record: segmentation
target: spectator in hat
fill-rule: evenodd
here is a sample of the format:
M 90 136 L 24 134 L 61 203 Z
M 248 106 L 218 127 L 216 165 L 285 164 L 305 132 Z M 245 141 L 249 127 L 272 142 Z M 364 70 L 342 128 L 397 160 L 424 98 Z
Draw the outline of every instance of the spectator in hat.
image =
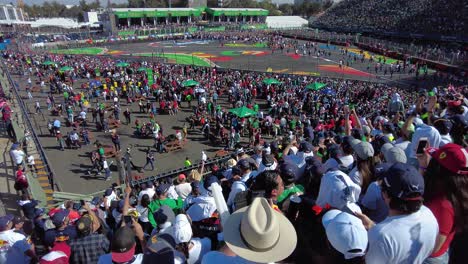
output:
M 0 248 L 6 252 L 6 256 L 0 256 L 5 258 L 3 261 L 8 264 L 11 263 L 33 263 L 37 262 L 37 258 L 34 250 L 34 246 L 28 241 L 24 235 L 16 232 L 14 232 L 13 225 L 14 215 L 6 215 L 0 217 Z
M 13 228 L 14 232 L 16 232 L 22 234 L 26 236 L 26 235 L 23 229 L 25 222 L 25 218 L 21 216 L 15 216 L 13 220 Z
M 186 180 L 186 175 L 182 173 L 177 177 L 176 182 L 177 180 L 177 184 L 175 187 L 175 191 L 177 192 L 178 196 L 182 198 L 182 199 L 186 199 L 186 198 L 191 192 L 192 191 L 190 183 L 189 184 Z
M 168 193 L 170 186 L 170 184 L 163 183 L 165 184 L 160 184 L 156 189 L 156 196 L 155 200 L 152 201 L 148 207 L 149 209 L 148 218 L 153 227 L 157 226 L 154 217 L 153 219 L 153 215 L 162 205 L 166 205 L 171 208 L 174 212 L 178 212 L 182 207 L 183 206 L 183 202 L 181 198 L 177 200 L 168 198 Z
M 209 191 L 212 183 L 217 182 L 219 185 L 219 181 L 216 176 L 210 176 L 204 179 L 204 188 L 208 192 L 204 192 L 192 199 L 191 204 L 186 211 L 187 215 L 191 218 L 192 221 L 197 222 L 207 218 L 211 218 L 217 209 L 215 201 L 211 191 Z
M 143 264 L 159 263 L 170 264 L 174 264 L 185 263 L 186 259 L 182 254 L 175 249 L 176 247 L 175 239 L 171 236 L 167 234 L 160 234 L 156 235 L 152 235 L 147 242 L 147 246 L 144 252 Z
M 68 243 L 71 240 L 76 238 L 77 234 L 76 230 L 74 226 L 69 225 L 69 211 L 65 209 L 61 209 L 53 214 L 51 218 L 53 224 L 55 228 L 47 230 L 44 235 L 44 239 L 43 239 L 45 246 L 49 247 L 53 247 L 55 243 L 66 242 Z
M 142 230 L 140 225 L 135 221 L 132 228 L 127 226 L 123 226 L 118 229 L 115 233 L 112 239 L 111 246 L 111 253 L 99 256 L 98 264 L 121 264 L 119 263 L 133 264 L 142 263 L 143 258 L 143 254 L 136 254 L 135 250 L 136 248 L 136 242 L 135 238 L 139 240 L 142 245 L 142 249 L 146 247 L 146 241 Z
M 234 159 L 232 158 L 228 160 L 226 164 L 228 169 L 224 170 L 223 175 L 226 179 L 226 180 L 230 180 L 232 176 L 232 169 L 235 165 L 236 167 L 237 161 Z
M 204 257 L 202 263 L 206 264 L 217 263 L 268 263 L 277 262 L 287 258 L 295 249 L 297 242 L 296 232 L 293 226 L 285 216 L 271 208 L 271 206 L 267 199 L 258 197 L 254 199 L 251 205 L 238 210 L 231 215 L 223 226 L 224 237 L 226 244 L 220 251 L 212 251 L 207 253 Z M 267 171 L 262 173 L 273 173 Z
M 211 250 L 211 240 L 208 238 L 193 238 L 193 234 L 192 229 L 191 222 L 188 216 L 184 214 L 180 214 L 175 217 L 174 232 L 174 236 L 177 250 L 182 253 L 185 258 L 186 258 L 187 264 L 191 264 L 200 263 L 204 255 Z
M 457 230 L 468 230 L 468 216 L 467 218 L 468 206 L 466 200 L 466 193 L 468 189 L 468 182 L 466 178 L 468 175 L 468 151 L 460 146 L 452 143 L 449 143 L 438 149 L 429 149 L 429 154 L 418 159 L 422 168 L 426 167 L 428 168 L 423 170 L 425 182 L 424 203 L 432 212 L 437 220 L 439 228 L 439 232 L 434 249 L 430 257 L 425 263 L 449 263 L 449 248 Z M 430 154 L 430 161 L 426 166 L 425 162 Z
M 460 115 L 456 115 L 454 116 L 449 119 L 453 122 L 453 126 L 450 133 L 453 139 L 453 143 L 457 144 L 464 147 L 468 147 L 468 139 L 466 135 L 468 134 L 468 118 L 464 116 Z
M 365 263 L 364 258 L 368 245 L 368 239 L 367 232 L 361 220 L 355 216 L 349 213 L 334 209 L 324 214 L 322 221 L 323 226 L 325 229 L 328 241 L 335 251 L 339 252 L 339 256 L 335 259 L 334 263 Z
M 366 257 L 366 263 L 379 263 L 384 260 L 390 263 L 421 263 L 432 254 L 435 245 L 438 232 L 438 226 L 437 221 L 433 214 L 428 208 L 423 205 L 423 198 L 425 185 L 423 177 L 413 166 L 401 163 L 394 163 L 384 174 L 382 181 L 382 195 L 389 208 L 389 216 L 383 221 L 376 224 L 365 215 L 358 212 L 353 212 L 362 220 L 364 225 L 368 231 L 369 247 Z
M 441 141 L 439 146 L 441 147 L 446 144 L 454 142 L 450 135 L 450 131 L 452 127 L 452 123 L 451 121 L 447 119 L 439 118 L 440 119 L 436 119 L 433 123 L 434 127 L 438 130 L 441 136 Z
M 246 191 L 248 187 L 246 182 L 249 178 L 252 171 L 251 170 L 251 165 L 247 159 L 240 159 L 236 166 L 239 170 L 239 171 L 238 175 L 237 173 L 232 176 L 232 181 L 233 181 L 229 195 L 227 201 L 227 206 L 232 209 L 236 195 L 241 192 Z
M 323 208 L 325 208 L 327 205 L 333 208 L 341 209 L 348 204 L 358 202 L 359 196 L 360 198 L 361 189 L 360 185 L 354 183 L 348 175 L 339 170 L 331 170 L 324 174 L 321 179 L 319 191 L 316 202 L 317 205 Z
M 406 155 L 404 151 L 400 148 L 389 143 L 385 143 L 382 147 L 381 149 L 381 153 L 383 156 L 383 160 L 387 163 L 393 164 L 397 162 L 406 163 L 407 161 Z
M 96 232 L 99 229 L 100 225 L 98 218 L 90 208 L 89 203 L 82 206 L 88 212 L 77 221 L 76 226 L 78 237 L 70 241 L 71 252 L 70 263 L 96 263 L 101 255 L 108 253 L 110 244 L 108 239 L 104 234 L 100 234 Z
M 273 155 L 269 154 L 271 155 L 263 155 L 263 158 L 262 156 L 261 161 L 258 169 L 257 174 L 262 172 L 266 170 L 274 170 L 276 169 L 278 164 L 276 160 Z
M 170 234 L 172 237 L 174 234 L 174 229 L 173 224 L 175 220 L 175 215 L 172 209 L 166 205 L 162 205 L 153 215 L 153 217 L 156 223 L 157 227 L 153 229 L 152 234 L 151 232 L 152 235 L 157 234 Z
M 355 183 L 361 185 L 361 193 L 365 194 L 369 185 L 373 180 L 373 174 L 375 165 L 374 158 L 374 150 L 372 146 L 369 142 L 365 142 L 357 140 L 354 140 L 352 144 L 353 149 L 356 155 L 356 163 L 354 167 L 349 174 L 349 176 L 353 181 Z
M 27 194 L 22 194 L 21 198 L 22 199 L 18 201 L 18 205 L 22 208 L 23 213 L 26 218 L 30 220 L 33 220 L 35 215 L 35 211 L 37 210 L 36 206 L 38 205 L 38 202 L 30 197 L 30 195 L 26 193 Z
M 196 197 L 200 196 L 201 192 L 200 191 L 200 182 L 198 181 L 194 181 L 190 183 L 192 192 L 185 198 L 183 208 L 185 211 L 194 203 L 193 201 Z
M 290 149 L 293 145 L 297 143 L 294 139 L 283 151 L 283 156 L 285 161 L 289 161 L 298 165 L 298 173 L 296 176 L 296 180 L 299 180 L 302 176 L 305 170 L 306 158 L 311 157 L 313 157 L 313 148 L 312 144 L 306 141 L 301 142 L 299 146 L 297 154 L 293 155 L 294 154 L 288 155 Z
M 382 178 L 383 174 L 394 164 L 388 163 L 381 163 L 375 166 L 374 177 L 377 180 L 371 182 L 366 193 L 361 197 L 360 201 L 360 205 L 364 213 L 374 222 L 378 223 L 384 220 L 388 215 L 388 208 L 382 196 L 381 190 Z
M 116 200 L 117 200 L 117 196 L 113 188 L 109 188 L 105 190 L 103 202 L 101 206 L 109 208 L 110 207 L 112 202 Z
M 287 211 L 289 204 L 289 199 L 293 194 L 298 196 L 304 194 L 304 187 L 299 184 L 295 184 L 296 175 L 298 172 L 298 166 L 287 161 L 282 163 L 279 167 L 279 172 L 283 182 L 284 186 L 284 191 L 279 195 L 277 199 L 277 203 L 279 207 L 282 211 Z

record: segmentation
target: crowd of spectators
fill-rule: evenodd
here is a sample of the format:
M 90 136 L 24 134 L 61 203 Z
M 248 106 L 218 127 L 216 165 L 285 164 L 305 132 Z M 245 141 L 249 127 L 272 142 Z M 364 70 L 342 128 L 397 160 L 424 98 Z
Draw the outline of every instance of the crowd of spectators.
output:
M 468 85 L 461 83 L 417 91 L 371 82 L 288 75 L 245 72 L 143 62 L 134 62 L 123 68 L 110 58 L 82 56 L 34 55 L 6 51 L 2 54 L 9 69 L 22 68 L 30 78 L 23 85 L 27 91 L 33 80 L 49 85 L 48 107 L 52 110 L 60 105 L 69 120 L 77 115 L 83 120 L 69 129 L 94 129 L 86 117 L 86 110 L 96 107 L 112 111 L 112 119 L 119 121 L 121 107 L 137 105 L 142 97 L 150 103 L 148 114 L 151 131 L 157 130 L 155 141 L 163 134 L 157 120 L 159 115 L 167 113 L 155 103 L 176 101 L 179 106 L 193 111 L 193 124 L 190 129 L 225 138 L 225 150 L 234 152 L 225 164 L 215 164 L 206 169 L 203 160 L 199 168 L 170 179 L 152 181 L 120 191 L 115 186 L 89 201 L 67 201 L 48 212 L 38 207 L 25 190 L 19 203 L 26 218 L 17 218 L 9 215 L 0 217 L 0 255 L 6 263 L 227 263 L 447 263 L 459 263 L 465 261 L 468 224 L 468 143 Z M 256 113 L 250 116 L 239 116 L 228 112 L 222 104 L 222 100 L 232 107 L 247 107 Z M 148 85 L 148 76 L 136 70 L 143 65 L 158 73 L 154 85 Z M 68 65 L 73 69 L 65 72 L 43 62 L 50 60 Z M 105 169 L 105 150 L 98 149 L 98 165 Z M 104 115 L 96 119 L 96 131 L 105 121 Z M 314 83 L 323 83 L 325 87 L 310 89 L 305 87 Z M 198 83 L 189 88 L 181 84 L 189 79 Z M 23 171 L 23 157 L 15 161 L 19 171 Z M 113 141 L 117 152 L 120 147 L 113 135 L 104 139 Z M 253 147 L 253 153 L 245 153 L 242 147 Z M 35 251 L 35 245 L 44 246 L 44 252 Z M 240 139 L 248 136 L 243 146 Z M 80 88 L 77 81 L 86 81 Z M 125 125 L 132 126 L 129 118 Z
M 318 40 L 325 42 L 335 42 L 343 45 L 362 44 L 388 52 L 397 52 L 408 57 L 414 57 L 456 65 L 466 64 L 467 56 L 466 48 L 461 44 L 457 44 L 446 42 L 428 42 L 402 39 L 398 40 L 390 40 L 387 38 L 381 38 L 374 36 L 357 36 L 354 34 L 339 33 L 326 31 L 300 30 L 292 30 L 282 32 L 280 33 L 289 36 L 293 36 Z
M 376 0 L 345 0 L 338 3 L 327 11 L 314 22 L 314 26 L 329 28 L 338 28 L 353 31 L 360 31 L 365 30 L 376 31 L 382 31 L 439 34 L 451 36 L 456 36 L 468 31 L 468 25 L 466 15 L 468 7 L 465 2 L 454 0 L 447 1 L 427 0 L 406 1 L 400 0 L 386 0 L 382 1 Z

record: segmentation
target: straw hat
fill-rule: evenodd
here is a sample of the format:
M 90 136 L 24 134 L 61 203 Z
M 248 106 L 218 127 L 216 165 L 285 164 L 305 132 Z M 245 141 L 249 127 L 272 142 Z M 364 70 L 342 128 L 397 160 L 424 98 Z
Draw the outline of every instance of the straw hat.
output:
M 265 198 L 254 198 L 252 203 L 249 207 L 245 207 L 235 212 L 228 218 L 224 227 L 224 234 L 225 242 L 234 253 L 243 258 L 251 261 L 265 263 L 281 261 L 289 256 L 295 249 L 297 242 L 297 237 L 296 232 L 293 226 L 286 217 L 272 209 L 270 205 Z

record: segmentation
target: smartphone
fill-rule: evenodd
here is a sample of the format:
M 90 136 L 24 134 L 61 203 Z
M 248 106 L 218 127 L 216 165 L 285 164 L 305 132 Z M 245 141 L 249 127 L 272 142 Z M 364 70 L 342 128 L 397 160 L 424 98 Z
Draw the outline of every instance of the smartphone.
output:
M 127 226 L 128 226 L 132 225 L 133 221 L 132 223 L 132 217 L 128 215 L 125 215 L 124 217 L 124 221 Z
M 416 151 L 416 155 L 423 155 L 424 153 L 424 151 L 427 146 L 428 142 L 428 138 L 422 137 L 424 138 L 420 138 L 419 141 Z

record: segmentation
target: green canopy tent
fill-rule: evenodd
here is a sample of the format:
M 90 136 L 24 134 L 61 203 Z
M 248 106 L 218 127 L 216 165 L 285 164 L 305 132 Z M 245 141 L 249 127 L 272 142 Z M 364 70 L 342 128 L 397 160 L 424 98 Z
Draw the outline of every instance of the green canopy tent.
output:
M 145 67 L 141 67 L 137 69 L 138 72 L 147 71 L 147 68 Z
M 200 85 L 199 84 L 198 82 L 191 79 L 190 80 L 186 80 L 182 82 L 182 86 L 185 87 Z
M 310 84 L 309 84 L 305 87 L 308 89 L 314 90 L 316 91 L 321 89 L 327 86 L 325 83 L 315 82 Z
M 115 65 L 118 67 L 127 67 L 131 64 L 124 62 L 120 62 Z
M 46 61 L 41 64 L 43 65 L 47 65 L 45 66 L 51 65 L 55 65 L 56 63 L 52 61 Z
M 69 71 L 73 70 L 73 68 L 69 66 L 64 66 L 60 68 L 60 71 Z
M 257 112 L 244 106 L 243 107 L 230 109 L 229 112 L 234 114 L 239 117 L 247 117 L 258 114 L 257 113 Z
M 273 78 L 266 78 L 268 79 L 264 79 L 263 82 L 268 85 L 275 84 L 279 84 L 283 83 L 278 80 Z

